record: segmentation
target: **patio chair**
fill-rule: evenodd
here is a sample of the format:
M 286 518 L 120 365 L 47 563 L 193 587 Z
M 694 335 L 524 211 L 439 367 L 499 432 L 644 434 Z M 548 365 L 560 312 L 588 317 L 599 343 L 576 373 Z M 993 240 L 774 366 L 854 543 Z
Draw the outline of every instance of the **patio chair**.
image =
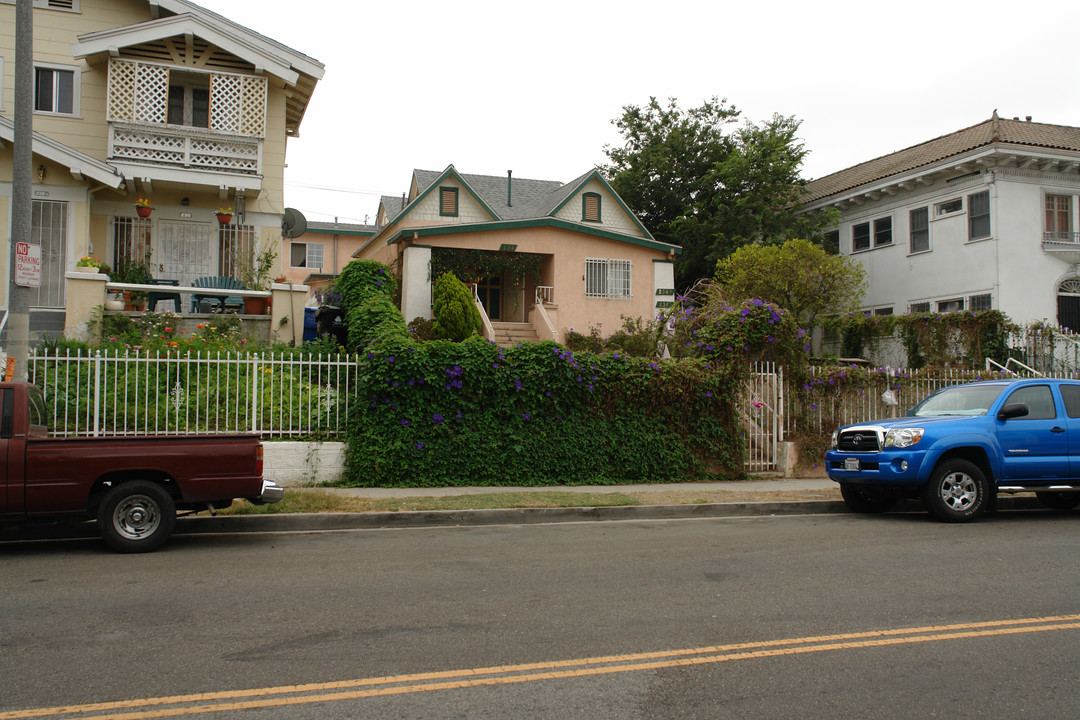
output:
M 217 303 L 219 312 L 225 312 L 227 307 L 238 308 L 243 308 L 243 301 L 241 296 L 227 296 L 219 294 L 208 294 L 192 293 L 191 313 L 201 312 L 201 304 L 204 300 L 210 303 Z M 225 290 L 242 290 L 243 286 L 236 278 L 221 276 L 207 276 L 198 278 L 193 281 L 192 286 L 198 288 Z

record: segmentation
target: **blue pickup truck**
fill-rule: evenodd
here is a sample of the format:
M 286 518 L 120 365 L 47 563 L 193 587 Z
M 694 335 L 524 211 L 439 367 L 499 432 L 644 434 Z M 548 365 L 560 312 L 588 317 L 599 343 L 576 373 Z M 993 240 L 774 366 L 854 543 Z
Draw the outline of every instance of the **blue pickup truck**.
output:
M 1029 379 L 1009 381 L 992 381 L 946 387 L 928 396 L 904 417 L 845 426 L 835 432 L 825 461 L 829 478 L 839 483 L 845 503 L 854 511 L 865 513 L 886 512 L 900 499 L 920 497 L 930 514 L 945 522 L 971 521 L 995 504 L 998 493 L 1033 492 L 1046 507 L 1065 510 L 1080 506 L 1080 381 Z

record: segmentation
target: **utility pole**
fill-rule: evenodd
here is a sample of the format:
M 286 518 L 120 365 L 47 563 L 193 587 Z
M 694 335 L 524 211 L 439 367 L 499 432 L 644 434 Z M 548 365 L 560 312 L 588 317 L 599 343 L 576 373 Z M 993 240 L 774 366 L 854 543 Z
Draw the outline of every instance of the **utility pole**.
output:
M 14 131 L 12 190 L 12 233 L 9 250 L 8 316 L 7 321 L 8 355 L 15 358 L 14 381 L 25 381 L 28 376 L 29 323 L 30 288 L 16 285 L 16 242 L 29 242 L 31 238 L 32 208 L 31 190 L 33 163 L 33 0 L 16 0 L 16 19 Z

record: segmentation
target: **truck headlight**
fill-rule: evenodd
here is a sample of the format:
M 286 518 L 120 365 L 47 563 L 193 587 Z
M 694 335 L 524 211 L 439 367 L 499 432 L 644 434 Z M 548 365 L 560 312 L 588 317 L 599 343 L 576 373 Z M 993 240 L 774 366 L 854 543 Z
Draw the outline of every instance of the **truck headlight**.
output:
M 906 428 L 894 428 L 887 431 L 885 438 L 885 447 L 907 448 L 917 443 L 922 437 L 925 429 L 917 427 L 908 427 Z
M 838 445 L 838 430 L 833 430 L 831 437 L 831 448 L 836 449 Z

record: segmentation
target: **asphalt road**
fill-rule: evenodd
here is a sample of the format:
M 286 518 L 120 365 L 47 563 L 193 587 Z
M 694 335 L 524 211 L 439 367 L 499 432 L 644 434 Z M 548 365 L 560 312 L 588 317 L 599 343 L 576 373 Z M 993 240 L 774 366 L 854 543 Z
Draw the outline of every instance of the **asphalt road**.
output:
M 0 720 L 28 717 L 411 718 L 949 717 L 1074 718 L 1080 715 L 1080 616 L 1077 514 L 1006 512 L 972 525 L 939 525 L 921 513 L 870 517 L 839 515 L 418 528 L 312 533 L 177 536 L 159 553 L 131 556 L 109 554 L 93 539 L 8 543 L 0 546 Z

